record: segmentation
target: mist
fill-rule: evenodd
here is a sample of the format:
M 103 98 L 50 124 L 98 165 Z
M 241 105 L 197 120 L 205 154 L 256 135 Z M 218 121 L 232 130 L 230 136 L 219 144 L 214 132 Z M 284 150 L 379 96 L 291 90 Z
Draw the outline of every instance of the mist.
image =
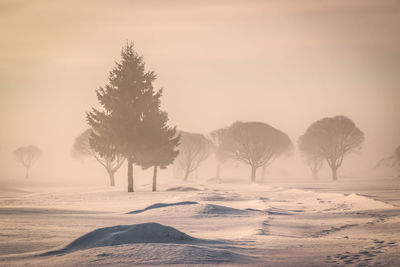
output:
M 4 198 L 12 196 L 19 190 L 31 192 L 70 188 L 111 190 L 127 193 L 127 161 L 115 174 L 116 188 L 110 189 L 106 170 L 91 156 L 73 157 L 75 139 L 90 127 L 87 117 L 92 108 L 102 109 L 95 92 L 108 82 L 110 71 L 121 58 L 121 48 L 132 42 L 136 52 L 143 57 L 146 70 L 155 72 L 154 90 L 162 88 L 161 109 L 168 113 L 168 125 L 184 132 L 201 134 L 208 139 L 213 131 L 241 122 L 262 122 L 285 133 L 293 145 L 290 152 L 275 158 L 266 169 L 264 178 L 259 167 L 256 176 L 257 185 L 302 189 L 312 188 L 320 192 L 372 195 L 386 201 L 393 197 L 393 206 L 399 205 L 399 199 L 385 194 L 389 187 L 398 188 L 398 163 L 379 164 L 393 156 L 400 143 L 400 3 L 392 0 L 315 1 L 311 0 L 287 1 L 263 0 L 245 1 L 220 0 L 214 1 L 180 0 L 118 1 L 49 1 L 2 0 L 0 5 L 0 121 L 2 128 L 0 135 L 0 195 Z M 361 148 L 345 157 L 339 171 L 337 182 L 332 181 L 330 168 L 325 162 L 319 173 L 319 180 L 314 180 L 298 145 L 299 139 L 315 121 L 342 115 L 352 120 L 365 136 Z M 176 162 L 158 172 L 160 187 L 163 195 L 172 185 L 207 190 L 216 182 L 217 155 L 211 152 L 189 176 L 188 181 L 183 181 L 183 174 L 177 171 Z M 216 190 L 234 190 L 236 184 L 250 184 L 250 168 L 238 160 L 231 159 L 222 165 Z M 43 153 L 29 170 L 29 179 L 25 179 L 25 168 L 17 162 L 13 154 L 16 149 L 28 145 L 38 146 Z M 134 164 L 135 195 L 150 191 L 153 171 Z M 370 189 L 380 185 L 384 190 L 376 195 L 359 188 L 361 183 Z M 170 199 L 157 197 L 160 202 Z M 129 211 L 127 202 L 122 206 Z
M 94 91 L 105 83 L 108 72 L 119 56 L 120 47 L 128 40 L 133 40 L 138 51 L 145 56 L 147 67 L 157 73 L 156 87 L 165 87 L 162 105 L 169 112 L 171 123 L 185 130 L 207 134 L 216 128 L 226 126 L 237 120 L 263 121 L 285 131 L 294 142 L 313 121 L 326 116 L 345 115 L 353 119 L 365 133 L 367 140 L 360 155 L 354 160 L 360 164 L 344 166 L 352 174 L 367 176 L 378 160 L 391 153 L 398 143 L 400 128 L 398 121 L 400 91 L 398 69 L 399 53 L 397 28 L 400 22 L 397 3 L 392 1 L 354 1 L 343 3 L 301 1 L 291 4 L 275 1 L 254 1 L 250 3 L 177 1 L 167 4 L 160 1 L 119 1 L 115 3 L 99 2 L 63 2 L 41 1 L 34 3 L 22 1 L 4 1 L 1 6 L 2 41 L 1 103 L 1 120 L 3 127 L 1 142 L 2 177 L 18 176 L 18 170 L 10 153 L 20 145 L 36 144 L 45 150 L 44 159 L 50 163 L 37 171 L 40 176 L 71 180 L 71 169 L 85 171 L 84 167 L 75 164 L 69 153 L 73 139 L 86 128 L 85 114 L 92 106 L 98 106 Z

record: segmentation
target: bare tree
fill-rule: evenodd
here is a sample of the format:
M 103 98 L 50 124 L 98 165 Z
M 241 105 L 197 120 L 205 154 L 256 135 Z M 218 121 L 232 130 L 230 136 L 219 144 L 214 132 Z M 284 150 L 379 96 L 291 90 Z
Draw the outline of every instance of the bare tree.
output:
M 400 176 L 400 146 L 398 146 L 392 155 L 381 160 L 380 160 L 376 166 L 377 167 L 382 167 L 382 166 L 396 169 L 398 174 L 397 174 L 399 178 Z
M 309 167 L 311 171 L 313 177 L 316 181 L 319 177 L 319 175 L 318 174 L 323 165 L 324 161 L 324 159 L 320 157 L 310 157 L 305 160 L 305 162 Z
M 305 162 L 309 167 L 311 171 L 312 175 L 314 179 L 318 179 L 318 175 L 319 171 L 322 167 L 323 165 L 324 159 L 325 158 L 320 155 L 318 146 L 316 143 L 317 139 L 313 138 L 313 136 L 304 134 L 306 135 L 303 135 L 299 137 L 298 143 L 299 149 L 305 158 Z
M 222 128 L 220 129 L 214 130 L 214 131 L 210 133 L 210 139 L 213 145 L 213 149 L 217 163 L 216 176 L 217 179 L 221 179 L 220 178 L 221 165 L 229 158 L 229 154 L 228 153 L 225 149 L 223 145 L 224 143 L 224 139 L 226 135 L 228 129 L 226 128 Z
M 261 122 L 235 122 L 228 130 L 225 146 L 230 153 L 232 158 L 233 158 L 251 166 L 251 181 L 255 183 L 256 177 L 256 169 L 263 166 L 269 166 L 273 161 L 276 158 L 284 153 L 289 152 L 292 148 L 292 144 L 288 136 L 279 130 L 274 128 L 273 127 Z
M 191 173 L 197 170 L 201 163 L 208 158 L 212 150 L 212 145 L 210 141 L 201 134 L 185 132 L 181 131 L 180 133 L 181 139 L 180 137 L 179 154 L 177 160 L 179 167 L 184 173 L 183 179 L 186 181 Z
M 37 159 L 43 154 L 42 150 L 37 147 L 33 145 L 29 145 L 31 146 L 20 147 L 13 152 L 16 161 L 24 166 L 26 170 L 25 178 L 29 179 L 29 171 L 32 166 Z
M 102 156 L 93 149 L 90 145 L 90 137 L 93 129 L 89 128 L 76 138 L 73 145 L 72 150 L 72 156 L 76 158 L 85 157 L 87 156 L 92 157 L 105 168 L 109 176 L 111 186 L 115 186 L 115 173 L 121 166 L 124 162 L 125 158 L 120 155 L 108 156 L 104 155 Z
M 332 176 L 333 180 L 337 180 L 337 170 L 342 165 L 344 157 L 345 156 L 360 149 L 362 144 L 364 141 L 364 134 L 355 124 L 352 120 L 344 116 L 336 116 L 331 118 L 324 118 L 315 122 L 309 127 L 304 135 L 300 137 L 300 140 L 312 140 L 311 144 L 312 148 L 310 148 L 316 156 L 324 159 L 330 167 L 332 171 Z

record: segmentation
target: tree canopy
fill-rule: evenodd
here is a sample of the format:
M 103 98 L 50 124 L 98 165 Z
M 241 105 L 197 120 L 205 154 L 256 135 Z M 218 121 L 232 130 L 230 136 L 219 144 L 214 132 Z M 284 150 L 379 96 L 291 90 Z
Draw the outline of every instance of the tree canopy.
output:
M 184 173 L 183 179 L 186 180 L 188 179 L 190 174 L 199 168 L 200 164 L 207 159 L 210 154 L 212 150 L 212 143 L 204 135 L 197 133 L 192 133 L 180 131 L 180 136 L 181 136 L 179 148 L 180 153 L 177 160 L 179 167 Z
M 29 145 L 29 146 L 20 147 L 13 152 L 15 158 L 18 163 L 22 164 L 25 168 L 26 169 L 25 178 L 29 178 L 29 171 L 31 167 L 32 167 L 34 163 L 43 153 L 41 149 L 33 145 Z
M 95 149 L 91 147 L 90 142 L 90 138 L 92 134 L 93 130 L 89 128 L 83 132 L 77 137 L 75 138 L 72 149 L 72 156 L 76 158 L 87 157 L 92 157 L 105 168 L 109 176 L 111 186 L 115 186 L 115 174 L 124 162 L 126 160 L 119 154 L 113 154 L 107 153 L 100 155 Z
M 255 182 L 257 168 L 271 164 L 276 157 L 288 152 L 292 149 L 292 143 L 289 137 L 281 131 L 267 124 L 260 122 L 236 122 L 229 127 L 224 144 L 224 149 L 229 152 L 231 157 L 251 166 L 251 181 Z
M 323 158 L 331 168 L 333 180 L 337 180 L 337 170 L 342 164 L 345 156 L 360 149 L 362 144 L 364 141 L 364 134 L 355 124 L 352 120 L 344 116 L 337 116 L 329 118 L 324 118 L 315 122 L 307 129 L 306 133 L 299 138 L 300 149 L 312 157 Z
M 158 136 L 155 132 L 153 125 L 161 126 L 165 120 L 166 113 L 153 111 L 159 109 L 159 103 L 161 95 L 161 90 L 155 91 L 153 85 L 157 75 L 152 71 L 146 71 L 143 57 L 138 55 L 135 51 L 132 43 L 128 43 L 121 51 L 121 62 L 116 62 L 116 66 L 111 70 L 107 84 L 96 91 L 97 97 L 102 107 L 101 111 L 93 107 L 91 112 L 87 113 L 87 119 L 89 124 L 93 129 L 90 140 L 91 147 L 102 156 L 111 156 L 117 154 L 123 155 L 128 160 L 128 191 L 133 193 L 133 164 L 143 164 L 143 155 L 149 155 L 145 151 L 150 150 L 154 150 L 154 140 L 153 135 Z M 161 119 L 159 123 L 152 121 L 156 118 Z M 170 130 L 167 135 L 171 134 Z M 165 118 L 157 117 L 157 115 Z

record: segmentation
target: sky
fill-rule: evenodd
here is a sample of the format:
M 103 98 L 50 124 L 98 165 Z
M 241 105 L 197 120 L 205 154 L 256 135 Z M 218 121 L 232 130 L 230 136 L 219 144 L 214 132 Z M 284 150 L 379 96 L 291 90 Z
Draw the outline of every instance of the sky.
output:
M 346 166 L 350 173 L 363 174 L 381 158 L 390 154 L 400 143 L 400 1 L 390 0 L 297 1 L 259 0 L 246 1 L 232 0 L 197 1 L 193 0 L 101 1 L 45 1 L 0 0 L 0 122 L 2 126 L 0 137 L 0 178 L 19 176 L 21 171 L 10 154 L 19 146 L 34 144 L 42 148 L 44 155 L 41 165 L 41 176 L 52 177 L 56 175 L 67 179 L 74 164 L 69 152 L 74 139 L 86 128 L 85 114 L 92 106 L 98 107 L 95 90 L 106 83 L 109 71 L 119 59 L 121 47 L 128 41 L 133 41 L 137 52 L 143 55 L 148 70 L 154 70 L 158 76 L 155 86 L 164 89 L 162 106 L 169 114 L 171 124 L 183 130 L 206 134 L 215 129 L 229 125 L 237 120 L 265 122 L 287 133 L 295 144 L 311 123 L 321 118 L 339 115 L 349 116 L 367 136 L 362 151 Z

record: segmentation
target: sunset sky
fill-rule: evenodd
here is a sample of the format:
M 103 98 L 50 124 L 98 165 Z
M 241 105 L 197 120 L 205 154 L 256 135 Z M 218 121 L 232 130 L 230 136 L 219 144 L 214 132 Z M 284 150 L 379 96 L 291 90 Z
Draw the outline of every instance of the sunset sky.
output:
M 271 0 L 259 1 L 196 1 L 192 0 L 124 1 L 34 1 L 0 0 L 0 123 L 2 127 L 0 135 L 0 164 L 8 167 L 0 169 L 0 178 L 16 174 L 11 152 L 20 145 L 34 144 L 42 148 L 56 170 L 62 162 L 71 160 L 69 152 L 74 138 L 86 128 L 85 113 L 92 106 L 98 106 L 94 90 L 105 84 L 109 72 L 119 58 L 121 48 L 128 40 L 132 40 L 138 53 L 143 54 L 149 70 L 153 70 L 159 75 L 155 86 L 165 88 L 161 106 L 169 113 L 171 123 L 184 130 L 207 134 L 214 129 L 228 125 L 237 120 L 263 121 L 287 133 L 294 143 L 312 122 L 326 116 L 345 115 L 352 119 L 366 135 L 365 147 L 357 160 L 366 171 L 381 158 L 391 153 L 400 142 L 400 0 L 379 0 L 314 1 L 308 0 L 286 1 Z

